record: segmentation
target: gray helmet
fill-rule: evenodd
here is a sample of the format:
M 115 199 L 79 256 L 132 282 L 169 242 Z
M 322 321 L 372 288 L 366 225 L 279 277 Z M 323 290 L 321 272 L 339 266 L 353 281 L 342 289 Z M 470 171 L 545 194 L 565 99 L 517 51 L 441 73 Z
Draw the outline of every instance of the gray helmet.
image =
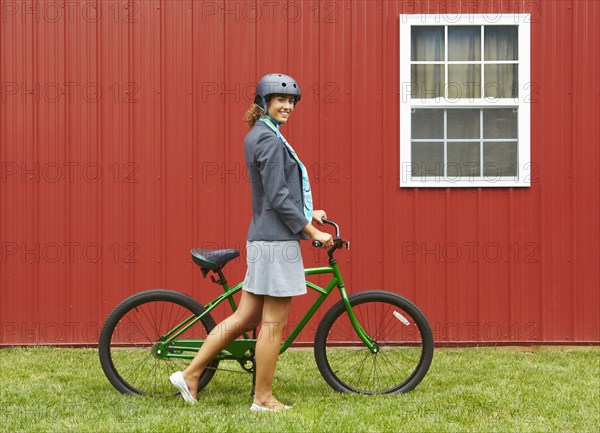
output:
M 277 94 L 292 95 L 296 96 L 296 105 L 301 98 L 301 92 L 299 84 L 291 77 L 285 74 L 271 73 L 262 77 L 257 84 L 254 102 L 262 108 L 266 110 L 266 96 L 273 94 Z

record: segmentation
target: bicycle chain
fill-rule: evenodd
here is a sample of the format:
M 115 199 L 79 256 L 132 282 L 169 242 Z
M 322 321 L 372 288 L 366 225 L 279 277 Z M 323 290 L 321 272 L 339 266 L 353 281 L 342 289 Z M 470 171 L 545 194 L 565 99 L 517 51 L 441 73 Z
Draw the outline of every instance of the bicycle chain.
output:
M 250 374 L 253 372 L 249 371 L 245 371 L 247 370 L 242 371 L 229 369 L 224 368 L 214 367 L 207 366 L 206 369 L 208 369 L 220 371 L 230 372 L 243 374 L 250 373 Z

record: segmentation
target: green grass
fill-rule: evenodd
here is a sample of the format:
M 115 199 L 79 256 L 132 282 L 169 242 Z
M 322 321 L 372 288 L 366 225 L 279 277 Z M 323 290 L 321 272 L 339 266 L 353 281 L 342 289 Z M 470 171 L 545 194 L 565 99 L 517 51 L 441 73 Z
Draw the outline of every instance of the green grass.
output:
M 173 432 L 224 431 L 322 432 L 335 431 L 367 432 L 468 431 L 509 431 L 600 432 L 600 351 L 598 347 L 554 348 L 533 348 L 478 348 L 437 350 L 430 371 L 422 383 L 411 393 L 391 396 L 368 396 L 341 394 L 329 388 L 319 374 L 310 350 L 291 350 L 282 355 L 276 376 L 275 393 L 283 402 L 294 405 L 293 410 L 280 413 L 259 413 L 249 412 L 251 375 L 219 372 L 199 397 L 199 404 L 189 407 L 179 398 L 150 398 L 122 395 L 112 388 L 101 371 L 96 350 L 43 348 L 0 349 L 0 432 L 34 431 L 61 432 L 127 432 L 142 431 Z

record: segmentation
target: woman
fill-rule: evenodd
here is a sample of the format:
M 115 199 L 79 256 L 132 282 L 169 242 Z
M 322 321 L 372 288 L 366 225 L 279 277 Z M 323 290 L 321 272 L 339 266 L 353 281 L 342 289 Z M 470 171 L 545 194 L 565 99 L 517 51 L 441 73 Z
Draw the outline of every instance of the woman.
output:
M 258 81 L 254 103 L 246 113 L 245 120 L 251 128 L 244 141 L 244 152 L 251 186 L 253 215 L 247 235 L 247 271 L 238 310 L 213 329 L 189 366 L 183 371 L 172 374 L 170 380 L 187 402 L 194 404 L 198 393 L 198 379 L 210 361 L 231 342 L 245 331 L 253 329 L 263 320 L 257 340 L 255 353 L 256 365 L 256 378 L 254 399 L 251 411 L 277 411 L 290 408 L 273 397 L 272 384 L 284 328 L 287 322 L 292 297 L 306 293 L 306 288 L 299 239 L 319 240 L 325 249 L 333 245 L 332 236 L 313 227 L 312 220 L 320 224 L 327 214 L 322 210 L 313 210 L 312 197 L 307 171 L 290 145 L 279 131 L 280 126 L 286 123 L 301 97 L 300 87 L 292 77 L 282 74 L 268 74 Z

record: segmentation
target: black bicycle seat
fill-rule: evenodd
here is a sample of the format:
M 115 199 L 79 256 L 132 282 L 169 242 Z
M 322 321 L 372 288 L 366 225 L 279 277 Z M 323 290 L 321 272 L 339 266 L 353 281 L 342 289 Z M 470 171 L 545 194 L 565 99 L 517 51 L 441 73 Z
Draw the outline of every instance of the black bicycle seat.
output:
M 195 263 L 203 269 L 212 270 L 216 270 L 223 267 L 227 263 L 240 255 L 240 252 L 234 249 L 214 250 L 199 248 L 193 248 L 191 251 L 192 258 Z

